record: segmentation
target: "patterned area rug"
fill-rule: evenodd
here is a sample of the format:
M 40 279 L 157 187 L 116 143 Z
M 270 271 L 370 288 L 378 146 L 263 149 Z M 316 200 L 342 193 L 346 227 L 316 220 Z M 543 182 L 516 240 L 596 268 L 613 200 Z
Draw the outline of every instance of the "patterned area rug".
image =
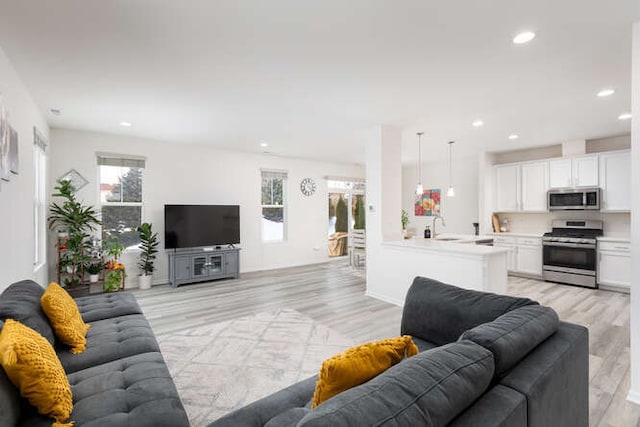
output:
M 317 373 L 323 360 L 354 345 L 353 341 L 322 325 L 294 310 L 280 310 L 275 312 L 266 312 L 187 330 L 159 337 L 160 346 L 190 420 L 192 426 L 204 426 L 227 413 Z

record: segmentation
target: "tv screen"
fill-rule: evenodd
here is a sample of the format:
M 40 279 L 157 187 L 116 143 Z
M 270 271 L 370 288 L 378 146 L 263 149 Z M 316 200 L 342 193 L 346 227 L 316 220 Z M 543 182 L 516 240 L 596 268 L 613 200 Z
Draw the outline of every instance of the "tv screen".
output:
M 165 248 L 170 249 L 233 244 L 240 244 L 240 229 L 239 206 L 235 205 L 165 205 Z

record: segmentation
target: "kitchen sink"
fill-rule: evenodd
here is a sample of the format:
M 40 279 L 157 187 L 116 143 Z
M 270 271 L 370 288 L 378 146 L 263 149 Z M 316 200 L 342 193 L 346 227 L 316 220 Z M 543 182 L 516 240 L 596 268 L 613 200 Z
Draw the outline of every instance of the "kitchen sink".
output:
M 456 241 L 461 240 L 463 239 L 457 238 L 440 238 L 436 237 L 435 240 L 442 241 Z

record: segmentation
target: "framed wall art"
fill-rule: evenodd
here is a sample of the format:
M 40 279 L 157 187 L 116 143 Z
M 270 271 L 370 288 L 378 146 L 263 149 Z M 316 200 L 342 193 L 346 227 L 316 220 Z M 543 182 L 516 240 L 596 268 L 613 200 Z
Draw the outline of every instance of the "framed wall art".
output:
M 436 216 L 440 214 L 441 189 L 425 189 L 422 195 L 417 195 L 414 208 L 414 216 Z

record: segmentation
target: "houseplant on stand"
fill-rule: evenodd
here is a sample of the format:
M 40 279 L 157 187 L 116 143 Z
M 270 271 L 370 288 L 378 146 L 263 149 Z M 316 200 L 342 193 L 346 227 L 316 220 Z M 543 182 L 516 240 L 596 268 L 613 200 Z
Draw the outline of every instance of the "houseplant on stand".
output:
M 143 223 L 137 228 L 140 238 L 140 247 L 141 251 L 138 266 L 141 270 L 139 285 L 140 289 L 150 289 L 153 275 L 155 255 L 158 251 L 157 249 L 159 242 L 157 233 L 153 233 L 151 223 Z
M 105 281 L 103 287 L 104 292 L 114 292 L 120 290 L 123 285 L 126 276 L 123 263 L 122 265 L 118 260 L 124 251 L 124 247 L 117 239 L 113 238 L 105 244 L 105 251 L 109 259 L 107 263 L 107 271 L 105 275 Z
M 48 220 L 49 228 L 68 233 L 62 238 L 59 234 L 57 245 L 61 255 L 57 267 L 59 274 L 66 276 L 61 280 L 63 284 L 73 287 L 81 284 L 84 274 L 83 270 L 85 265 L 89 260 L 87 253 L 90 248 L 90 232 L 95 231 L 101 222 L 98 218 L 98 213 L 93 206 L 86 206 L 77 200 L 75 190 L 69 180 L 63 180 L 55 188 L 55 193 L 51 196 L 62 198 L 63 203 L 51 202 Z
M 100 273 L 104 268 L 104 263 L 99 260 L 95 260 L 90 262 L 85 266 L 85 270 L 90 276 L 90 283 L 94 283 L 98 282 Z

